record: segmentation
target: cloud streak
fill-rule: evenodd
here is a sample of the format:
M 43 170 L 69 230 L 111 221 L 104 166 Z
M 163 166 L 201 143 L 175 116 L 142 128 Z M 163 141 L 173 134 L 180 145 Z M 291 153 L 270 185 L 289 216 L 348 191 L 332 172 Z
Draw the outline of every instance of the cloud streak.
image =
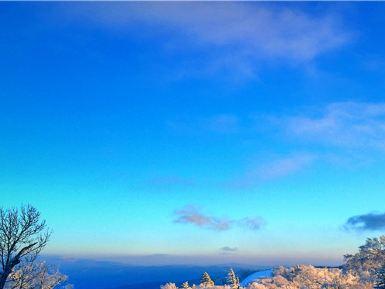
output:
M 370 213 L 368 214 L 359 215 L 351 217 L 347 220 L 347 221 L 344 226 L 344 228 L 348 230 L 363 231 L 372 231 L 385 230 L 385 213 L 380 213 L 378 214 L 374 213 Z
M 385 103 L 344 102 L 330 104 L 313 116 L 295 116 L 286 118 L 281 120 L 287 133 L 301 140 L 322 145 L 346 148 L 356 148 L 385 149 Z
M 317 159 L 316 155 L 308 153 L 299 153 L 287 156 L 286 156 L 272 160 L 263 164 L 259 164 L 249 167 L 243 175 L 231 181 L 231 185 L 237 187 L 241 188 L 254 186 L 261 182 L 270 181 L 286 177 L 297 173 L 307 168 Z
M 238 220 L 234 219 L 221 218 L 203 214 L 200 210 L 193 206 L 187 206 L 179 210 L 176 210 L 175 213 L 176 218 L 174 220 L 175 223 L 184 224 L 190 224 L 202 228 L 217 231 L 226 231 L 231 229 L 236 226 L 238 227 L 245 228 L 249 230 L 256 231 L 262 228 L 265 223 L 261 217 L 256 217 L 252 218 L 248 217 Z
M 220 114 L 208 117 L 203 121 L 192 121 L 190 125 L 191 129 L 185 131 L 194 133 L 217 132 L 235 134 L 241 138 L 256 142 L 261 134 L 266 132 L 266 128 L 261 128 L 257 125 L 263 121 L 268 122 L 274 129 L 279 131 L 280 142 L 299 144 L 304 147 L 304 151 L 292 153 L 260 163 L 252 162 L 244 171 L 229 181 L 225 182 L 225 186 L 243 188 L 251 187 L 263 182 L 279 179 L 298 173 L 310 167 L 319 161 L 334 165 L 352 168 L 356 165 L 363 165 L 377 160 L 379 155 L 383 155 L 385 148 L 385 102 L 364 102 L 349 101 L 345 102 L 334 102 L 320 108 L 303 110 L 301 113 L 278 117 L 271 116 L 262 118 L 242 117 L 230 114 Z M 186 124 L 183 128 L 190 127 Z
M 233 253 L 239 250 L 238 249 L 237 247 L 233 247 L 225 246 L 219 249 L 224 253 Z
M 306 153 L 300 153 L 294 155 L 275 160 L 262 166 L 258 168 L 256 173 L 258 178 L 263 180 L 267 180 L 279 178 L 287 176 L 295 173 L 303 169 L 309 165 L 314 161 L 315 157 L 314 155 Z
M 238 225 L 248 229 L 254 231 L 261 229 L 264 226 L 265 222 L 261 217 L 257 217 L 249 218 L 251 217 L 247 217 L 242 219 L 237 222 Z
M 218 231 L 222 231 L 229 230 L 231 226 L 232 221 L 222 218 L 218 218 L 202 214 L 199 210 L 192 206 L 188 206 L 180 210 L 177 210 L 175 213 L 177 217 L 174 221 L 175 223 L 190 224 L 200 227 Z
M 339 48 L 350 42 L 351 34 L 344 29 L 335 15 L 310 15 L 300 9 L 291 7 L 290 5 L 280 6 L 251 3 L 188 3 L 118 3 L 108 4 L 98 3 L 82 13 L 82 18 L 104 26 L 124 30 L 139 25 L 152 28 L 150 33 L 162 33 L 166 38 L 167 47 L 173 47 L 177 51 L 185 51 L 189 49 L 205 53 L 205 63 L 209 65 L 211 70 L 218 70 L 223 69 L 236 72 L 244 77 L 253 76 L 259 64 L 264 61 L 277 60 L 293 63 L 304 63 L 312 61 L 320 55 Z

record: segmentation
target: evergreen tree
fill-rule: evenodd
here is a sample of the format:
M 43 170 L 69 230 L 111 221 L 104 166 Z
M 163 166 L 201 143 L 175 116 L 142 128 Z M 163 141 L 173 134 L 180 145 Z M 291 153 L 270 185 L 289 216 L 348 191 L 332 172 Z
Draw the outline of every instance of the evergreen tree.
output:
M 183 289 L 189 289 L 190 287 L 190 286 L 188 282 L 189 281 L 187 281 L 183 283 L 182 286 Z
M 209 274 L 206 272 L 204 272 L 203 276 L 202 274 L 201 285 L 205 287 L 210 287 L 214 286 L 214 282 L 211 278 Z
M 374 288 L 377 289 L 385 289 L 385 265 L 383 265 L 377 270 L 376 275 L 376 280 Z
M 236 275 L 233 269 L 231 268 L 228 273 L 227 278 L 227 284 L 232 288 L 239 288 L 239 279 Z

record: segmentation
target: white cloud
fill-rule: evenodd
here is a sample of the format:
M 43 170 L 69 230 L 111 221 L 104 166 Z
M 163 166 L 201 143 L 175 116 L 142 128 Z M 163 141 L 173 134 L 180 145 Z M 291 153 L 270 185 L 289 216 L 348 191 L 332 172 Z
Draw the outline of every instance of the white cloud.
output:
M 315 160 L 315 156 L 311 154 L 305 153 L 302 153 L 294 155 L 278 159 L 266 164 L 265 164 L 256 169 L 256 174 L 259 179 L 266 180 L 274 179 L 286 176 L 297 172 L 303 169 L 309 165 Z
M 268 5 L 261 3 L 192 3 L 188 2 L 180 3 L 150 3 L 99 3 L 87 7 L 86 13 L 82 13 L 83 18 L 116 29 L 125 29 L 134 25 L 139 25 L 152 28 L 143 31 L 154 33 L 162 33 L 165 46 L 180 50 L 193 49 L 204 52 L 204 64 L 210 68 L 200 66 L 200 70 L 216 70 L 221 69 L 232 70 L 246 77 L 254 75 L 259 63 L 264 60 L 281 60 L 297 63 L 305 63 L 311 61 L 321 54 L 337 49 L 349 42 L 352 34 L 345 30 L 334 15 L 322 14 L 310 14 L 286 5 Z
M 298 153 L 292 155 L 279 158 L 273 160 L 269 162 L 263 164 L 259 164 L 249 167 L 244 174 L 231 182 L 232 187 L 233 186 L 242 188 L 254 186 L 261 182 L 273 180 L 285 177 L 296 173 L 308 167 L 317 159 L 316 155 L 308 153 Z
M 330 104 L 323 109 L 315 116 L 294 116 L 283 119 L 281 123 L 288 134 L 304 141 L 330 146 L 355 149 L 353 148 L 379 149 L 381 150 L 385 149 L 385 103 L 342 102 Z

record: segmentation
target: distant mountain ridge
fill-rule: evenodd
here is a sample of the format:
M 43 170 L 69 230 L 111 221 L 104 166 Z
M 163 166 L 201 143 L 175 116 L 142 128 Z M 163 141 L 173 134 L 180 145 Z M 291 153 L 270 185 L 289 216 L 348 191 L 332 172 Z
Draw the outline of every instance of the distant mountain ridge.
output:
M 230 267 L 234 268 L 241 279 L 256 271 L 267 267 L 250 266 L 234 264 L 213 266 L 183 265 L 149 266 L 138 266 L 116 262 L 106 261 L 99 261 L 87 259 L 69 259 L 53 257 L 48 257 L 47 262 L 58 267 L 58 269 L 69 277 L 69 282 L 75 286 L 75 289 L 124 289 L 159 289 L 160 285 L 164 284 L 168 282 L 173 282 L 179 285 L 186 280 L 191 284 L 199 284 L 202 273 L 208 271 L 217 284 L 223 284 L 227 271 Z

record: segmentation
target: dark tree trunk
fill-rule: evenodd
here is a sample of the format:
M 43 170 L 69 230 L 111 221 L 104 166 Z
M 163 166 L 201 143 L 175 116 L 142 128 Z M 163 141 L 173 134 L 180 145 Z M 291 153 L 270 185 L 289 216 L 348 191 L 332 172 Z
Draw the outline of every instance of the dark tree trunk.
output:
M 0 276 L 0 289 L 4 289 L 5 285 L 9 275 L 11 274 L 9 273 L 11 273 L 9 269 L 6 269 Z

